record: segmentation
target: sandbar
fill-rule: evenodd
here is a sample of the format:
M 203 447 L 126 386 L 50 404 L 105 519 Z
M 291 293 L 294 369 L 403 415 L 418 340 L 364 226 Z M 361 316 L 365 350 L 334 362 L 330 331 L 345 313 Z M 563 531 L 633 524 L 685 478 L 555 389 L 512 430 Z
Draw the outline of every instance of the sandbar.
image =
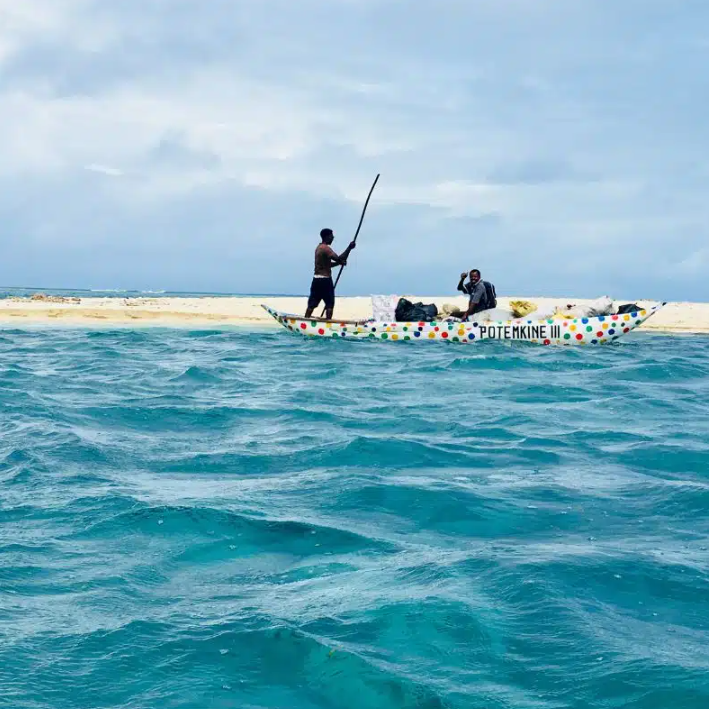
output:
M 281 312 L 301 314 L 305 311 L 306 297 L 265 297 L 220 297 L 102 298 L 36 299 L 15 297 L 0 300 L 0 325 L 5 328 L 26 325 L 58 324 L 74 326 L 137 326 L 184 327 L 252 326 L 278 328 L 278 324 L 261 307 L 261 302 Z M 709 333 L 709 303 L 671 302 L 641 326 L 643 331 L 679 333 Z M 372 316 L 372 302 L 370 296 L 342 296 L 337 299 L 335 317 L 348 320 L 368 318 Z M 542 309 L 568 303 L 582 305 L 592 302 L 584 299 L 523 296 L 498 297 L 498 307 L 506 307 L 510 300 L 529 300 Z M 404 295 L 410 300 L 436 304 L 440 308 L 445 302 L 464 308 L 467 300 L 462 296 L 420 296 Z M 653 301 L 634 301 L 645 307 L 653 305 Z

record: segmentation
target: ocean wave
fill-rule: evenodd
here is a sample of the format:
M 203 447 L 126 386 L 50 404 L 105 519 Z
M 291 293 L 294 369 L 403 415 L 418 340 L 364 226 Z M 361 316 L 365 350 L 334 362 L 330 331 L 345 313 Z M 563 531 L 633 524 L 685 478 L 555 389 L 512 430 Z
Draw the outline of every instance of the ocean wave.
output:
M 546 709 L 607 706 L 704 708 L 709 701 L 709 577 L 706 562 L 709 546 L 709 359 L 708 338 L 639 337 L 609 348 L 553 350 L 492 344 L 470 349 L 373 346 L 299 340 L 282 333 L 169 330 L 9 330 L 0 335 L 0 612 L 4 635 L 0 651 L 0 687 L 9 706 L 107 706 L 244 707 L 448 709 L 471 707 Z

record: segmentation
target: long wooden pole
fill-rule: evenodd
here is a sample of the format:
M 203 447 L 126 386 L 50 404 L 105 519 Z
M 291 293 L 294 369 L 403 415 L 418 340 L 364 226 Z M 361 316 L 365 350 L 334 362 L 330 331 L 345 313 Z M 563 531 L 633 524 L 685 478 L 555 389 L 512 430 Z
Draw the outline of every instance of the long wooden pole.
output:
M 371 196 L 378 181 L 380 176 L 378 173 L 371 187 L 363 208 L 359 222 L 353 241 L 356 243 L 364 218 Z M 334 284 L 335 290 L 344 269 L 344 265 L 340 265 L 340 269 Z M 323 318 L 327 308 L 324 307 L 320 317 Z

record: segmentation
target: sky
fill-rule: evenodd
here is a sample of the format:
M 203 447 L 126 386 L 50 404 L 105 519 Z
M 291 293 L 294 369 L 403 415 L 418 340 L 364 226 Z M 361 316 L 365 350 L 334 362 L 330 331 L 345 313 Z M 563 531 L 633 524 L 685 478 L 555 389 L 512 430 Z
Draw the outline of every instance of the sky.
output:
M 374 176 L 381 173 L 354 252 L 337 290 L 343 294 L 454 294 L 460 272 L 478 267 L 500 294 L 709 301 L 709 71 L 709 4 L 704 0 L 141 0 L 0 0 L 0 285 L 264 293 L 308 293 L 319 229 L 333 228 L 336 251 L 350 242 Z

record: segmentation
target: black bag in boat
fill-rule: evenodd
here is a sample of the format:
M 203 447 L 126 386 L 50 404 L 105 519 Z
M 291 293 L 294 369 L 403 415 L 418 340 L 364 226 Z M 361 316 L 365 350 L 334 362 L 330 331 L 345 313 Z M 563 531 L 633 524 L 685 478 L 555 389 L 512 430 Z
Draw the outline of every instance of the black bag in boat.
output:
M 400 298 L 395 311 L 395 318 L 397 322 L 429 322 L 437 319 L 438 311 L 435 304 L 424 305 L 420 302 L 414 304 L 404 298 Z
M 642 308 L 636 304 L 623 304 L 617 309 L 617 314 L 625 314 L 634 312 L 638 312 L 642 310 Z

